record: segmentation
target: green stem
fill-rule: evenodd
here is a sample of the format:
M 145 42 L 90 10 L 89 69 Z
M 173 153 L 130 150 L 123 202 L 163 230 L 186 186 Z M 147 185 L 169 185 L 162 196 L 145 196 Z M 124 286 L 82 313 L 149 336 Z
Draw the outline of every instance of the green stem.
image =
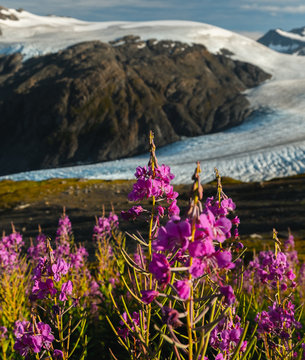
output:
M 202 354 L 202 357 L 200 358 L 204 359 L 207 349 L 209 341 L 211 330 L 207 333 L 204 346 Z M 210 323 L 213 322 L 214 318 L 216 304 L 217 302 L 215 301 L 211 310 L 210 319 Z
M 155 196 L 153 196 L 152 199 L 153 202 L 152 207 L 150 223 L 149 228 L 149 248 L 148 246 L 149 252 L 149 263 L 152 259 L 152 232 L 154 216 L 156 200 L 155 201 Z M 146 341 L 146 345 L 149 346 L 149 341 L 150 333 L 149 328 L 150 330 L 151 314 L 151 304 L 148 304 L 147 307 L 147 324 Z M 153 278 L 151 273 L 150 275 L 149 278 L 149 289 L 152 289 Z

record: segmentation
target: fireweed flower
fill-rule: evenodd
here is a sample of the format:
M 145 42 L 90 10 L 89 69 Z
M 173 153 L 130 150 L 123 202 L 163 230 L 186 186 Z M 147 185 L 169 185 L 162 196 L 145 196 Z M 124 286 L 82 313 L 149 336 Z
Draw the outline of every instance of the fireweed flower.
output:
M 206 212 L 200 215 L 195 236 L 195 238 L 205 238 L 209 237 L 210 239 L 215 240 L 222 243 L 231 236 L 230 232 L 232 225 L 230 220 L 223 216 L 217 219 L 216 219 L 214 214 L 208 209 L 206 209 Z
M 61 291 L 59 296 L 59 300 L 61 301 L 65 301 L 68 300 L 67 295 L 72 295 L 73 285 L 71 280 L 68 280 L 68 282 L 62 284 Z
M 99 217 L 97 223 L 94 227 L 93 231 L 94 235 L 93 236 L 97 238 L 101 238 L 107 236 L 109 236 L 111 233 L 111 223 L 108 218 L 104 217 Z
M 299 329 L 303 326 L 295 319 L 294 305 L 289 301 L 287 303 L 280 305 L 275 302 L 269 307 L 268 311 L 263 311 L 257 314 L 255 321 L 258 323 L 258 333 L 262 338 L 266 338 L 272 347 L 277 338 L 281 342 L 281 346 L 285 347 L 286 351 L 289 351 L 289 346 L 291 346 L 291 343 L 294 329 Z
M 154 276 L 159 283 L 165 285 L 169 283 L 170 279 L 170 266 L 168 261 L 164 254 L 160 254 L 154 253 L 152 259 L 152 260 L 149 265 L 149 270 Z
M 214 199 L 214 197 L 210 197 L 206 199 L 205 207 L 206 209 L 211 211 L 214 215 L 215 216 L 225 216 L 229 213 L 235 210 L 236 206 L 232 199 L 226 197 L 222 199 L 220 206 L 219 205 L 219 201 Z
M 96 239 L 100 239 L 109 236 L 111 236 L 113 230 L 119 227 L 119 222 L 118 217 L 114 212 L 110 212 L 108 218 L 107 217 L 103 215 L 103 216 L 98 218 L 96 224 L 93 229 L 93 238 Z
M 55 360 L 59 360 L 63 359 L 63 352 L 61 350 L 55 349 L 53 352 L 53 359 Z
M 175 215 L 177 215 L 177 217 L 180 213 L 180 209 L 177 205 L 177 200 L 173 200 L 171 204 L 169 205 L 168 210 L 168 216 L 171 217 Z
M 132 317 L 132 323 L 130 320 L 126 312 L 125 311 L 122 315 L 124 322 L 122 319 L 120 322 L 121 328 L 118 328 L 118 332 L 119 336 L 125 339 L 126 339 L 129 334 L 129 330 L 124 321 L 127 323 L 131 330 L 131 331 L 135 331 L 135 327 L 139 327 L 140 325 L 140 318 L 139 313 L 135 312 L 133 312 Z
M 241 334 L 242 336 L 243 329 L 240 324 L 240 319 L 236 314 L 232 319 L 227 317 L 221 320 L 212 331 L 210 338 L 210 343 L 211 347 L 217 350 L 220 350 L 225 359 L 230 358 L 230 357 L 234 352 L 240 340 Z M 247 343 L 245 340 L 242 344 L 240 351 L 242 354 L 246 349 Z M 233 311 L 234 314 L 234 308 Z
M 0 242 L 0 268 L 5 269 L 3 270 L 9 271 L 15 267 L 18 263 L 19 256 L 21 251 L 21 249 L 24 244 L 21 234 L 17 232 L 14 232 L 7 236 L 2 236 L 2 238 Z
M 51 270 L 50 273 L 53 277 L 56 282 L 60 281 L 62 276 L 67 274 L 69 269 L 70 265 L 65 262 L 64 260 L 59 258 L 56 263 L 51 266 Z
M 248 267 L 244 274 L 245 284 L 245 288 L 251 290 L 251 280 L 255 285 L 260 283 L 265 284 L 273 288 L 277 288 L 277 283 L 280 282 L 283 291 L 286 288 L 290 287 L 294 288 L 297 284 L 293 281 L 296 276 L 291 268 L 286 256 L 283 252 L 279 252 L 276 254 L 271 251 L 261 251 L 258 255 L 254 260 L 250 262 Z
M 234 293 L 233 288 L 229 285 L 225 286 L 222 286 L 219 288 L 220 292 L 225 298 L 225 303 L 230 306 L 231 305 L 235 302 L 236 299 Z
M 138 205 L 136 206 L 134 206 L 127 211 L 122 211 L 121 213 L 121 217 L 125 220 L 135 220 L 141 214 L 145 211 L 142 206 Z
M 56 234 L 57 235 L 57 239 L 62 238 L 67 238 L 71 235 L 72 231 L 72 227 L 71 222 L 68 216 L 64 214 L 59 220 L 58 227 Z
M 114 212 L 110 212 L 108 218 L 108 219 L 110 223 L 112 228 L 117 228 L 119 225 L 119 221 L 118 217 Z
M 170 220 L 166 225 L 166 226 L 159 229 L 157 240 L 154 241 L 152 245 L 155 251 L 167 251 L 171 252 L 176 249 L 180 248 L 183 253 L 188 247 L 189 243 L 189 239 L 191 235 L 191 224 L 187 221 L 180 221 L 180 217 L 174 215 Z
M 174 283 L 175 290 L 176 289 L 178 295 L 181 299 L 186 300 L 189 298 L 190 294 L 190 285 L 188 280 L 179 280 Z
M 47 249 L 46 236 L 42 233 L 40 232 L 36 238 L 36 245 L 33 245 L 28 248 L 27 252 L 29 257 L 36 261 L 47 253 Z
M 48 261 L 47 257 L 42 257 L 38 259 L 38 263 L 36 267 L 34 268 L 33 272 L 34 274 L 33 279 L 35 280 L 39 279 L 44 275 L 47 273 L 48 267 L 49 262 Z
M 42 337 L 43 345 L 45 349 L 49 349 L 51 345 L 54 340 L 54 336 L 51 333 L 51 329 L 49 325 L 42 322 L 38 322 L 40 323 L 37 323 L 37 329 L 40 336 Z
M 56 294 L 57 290 L 55 289 L 54 284 L 52 279 L 46 279 L 46 281 L 45 282 L 41 280 L 34 280 L 34 284 L 32 288 L 32 294 L 31 298 L 33 299 L 37 298 L 39 299 L 43 299 L 47 297 L 49 295 L 52 297 Z
M 205 273 L 206 268 L 206 264 L 202 260 L 198 258 L 194 258 L 191 267 L 190 265 L 189 273 L 195 278 L 197 278 L 201 276 Z
M 69 254 L 71 267 L 75 269 L 78 269 L 84 266 L 86 262 L 88 255 L 88 253 L 84 246 L 79 246 L 81 247 L 77 248 L 75 252 Z
M 179 319 L 179 314 L 177 310 L 166 306 L 163 306 L 161 310 L 162 317 L 163 323 L 172 326 L 173 328 L 177 328 L 183 325 L 183 324 Z
M 32 353 L 39 353 L 43 349 L 48 350 L 54 340 L 54 337 L 51 333 L 51 329 L 49 325 L 42 322 L 37 323 L 37 325 L 34 329 L 34 325 L 27 321 L 16 321 L 15 327 L 14 334 L 16 338 L 14 349 L 22 356 L 26 356 Z
M 158 216 L 159 216 L 163 217 L 164 215 L 164 207 L 162 206 L 157 206 L 157 212 Z
M 198 240 L 191 243 L 190 243 L 188 248 L 190 256 L 195 257 L 200 257 L 209 256 L 215 253 L 215 248 L 213 243 L 211 239 L 209 238 L 207 238 L 199 242 Z
M 141 290 L 141 296 L 142 294 L 141 300 L 146 304 L 150 304 L 159 294 L 159 292 L 155 290 Z
M 154 196 L 156 200 L 160 200 L 165 199 L 170 205 L 168 210 L 169 214 L 179 214 L 179 209 L 175 203 L 173 203 L 177 197 L 178 193 L 174 191 L 172 185 L 170 185 L 170 181 L 174 178 L 174 175 L 170 172 L 170 168 L 163 164 L 159 167 L 156 163 L 153 171 L 150 165 L 147 167 L 139 167 L 136 169 L 135 176 L 137 179 L 136 183 L 133 185 L 133 189 L 128 196 L 129 201 L 140 201 Z M 124 212 L 123 217 L 129 217 L 131 214 Z
M 218 251 L 215 255 L 217 262 L 219 268 L 232 269 L 236 266 L 234 265 L 236 264 L 232 263 L 232 255 L 230 251 Z

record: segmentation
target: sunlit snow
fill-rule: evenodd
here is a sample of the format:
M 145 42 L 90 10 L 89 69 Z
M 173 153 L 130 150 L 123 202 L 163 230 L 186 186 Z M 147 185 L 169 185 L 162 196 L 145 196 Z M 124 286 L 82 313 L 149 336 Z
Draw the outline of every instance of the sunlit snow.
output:
M 69 18 L 37 16 L 24 11 L 20 13 L 14 10 L 8 10 L 18 17 L 20 21 L 0 20 L 0 27 L 3 34 L 0 38 L 0 53 L 7 53 L 21 52 L 26 58 L 47 53 L 54 52 L 81 41 L 96 40 L 109 41 L 131 34 L 140 36 L 142 40 L 154 38 L 158 41 L 165 39 L 185 42 L 189 44 L 198 43 L 205 45 L 211 52 L 217 53 L 224 48 L 233 52 L 232 58 L 257 65 L 272 75 L 272 79 L 257 87 L 246 92 L 255 112 L 245 123 L 238 127 L 220 133 L 186 139 L 158 150 L 159 163 L 169 164 L 175 174 L 177 183 L 189 182 L 196 161 L 200 159 L 203 171 L 203 182 L 212 179 L 214 166 L 218 167 L 223 176 L 229 176 L 246 181 L 258 181 L 305 172 L 305 57 L 278 53 L 244 36 L 210 25 L 185 21 L 117 22 L 86 22 Z M 52 177 L 76 177 L 110 179 L 132 179 L 136 166 L 147 164 L 148 154 L 132 158 L 98 164 L 58 169 L 35 171 L 8 176 L 3 178 L 40 180 Z

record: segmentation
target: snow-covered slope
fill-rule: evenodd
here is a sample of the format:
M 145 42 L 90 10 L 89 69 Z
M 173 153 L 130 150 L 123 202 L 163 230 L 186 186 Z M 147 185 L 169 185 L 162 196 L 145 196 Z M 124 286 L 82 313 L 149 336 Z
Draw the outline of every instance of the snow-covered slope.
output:
M 273 177 L 290 175 L 305 172 L 305 58 L 278 53 L 250 39 L 226 30 L 206 24 L 183 21 L 125 22 L 93 23 L 67 18 L 37 16 L 24 11 L 20 13 L 14 10 L 7 10 L 20 20 L 0 20 L 0 28 L 2 32 L 0 39 L 0 53 L 22 52 L 26 58 L 39 54 L 56 51 L 81 41 L 94 40 L 110 41 L 129 34 L 138 35 L 143 39 L 155 38 L 157 40 L 168 39 L 191 43 L 199 43 L 205 45 L 213 54 L 225 49 L 233 53 L 232 58 L 252 63 L 272 74 L 272 79 L 264 84 L 247 92 L 250 101 L 257 112 L 243 125 L 225 132 L 185 140 L 167 147 L 159 151 L 160 161 L 171 166 L 177 175 L 177 182 L 189 181 L 196 160 L 201 160 L 204 171 L 203 177 L 206 181 L 211 178 L 214 166 L 218 166 L 222 174 L 247 181 L 269 179 Z M 51 177 L 91 177 L 112 179 L 117 178 L 131 178 L 137 164 L 143 164 L 148 160 L 145 156 L 102 164 L 25 173 L 9 177 L 16 179 L 39 179 Z

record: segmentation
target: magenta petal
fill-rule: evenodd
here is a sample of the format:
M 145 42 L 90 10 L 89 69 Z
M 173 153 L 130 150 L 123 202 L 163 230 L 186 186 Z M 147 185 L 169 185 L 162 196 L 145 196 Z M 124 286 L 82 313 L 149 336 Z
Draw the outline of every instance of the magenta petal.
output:
M 205 271 L 205 265 L 200 259 L 196 258 L 194 258 L 191 266 L 189 270 L 189 273 L 195 278 L 197 278 L 203 275 Z
M 226 217 L 222 217 L 218 219 L 215 224 L 215 227 L 218 227 L 224 234 L 228 233 L 231 229 L 232 225 L 232 222 L 228 219 Z

